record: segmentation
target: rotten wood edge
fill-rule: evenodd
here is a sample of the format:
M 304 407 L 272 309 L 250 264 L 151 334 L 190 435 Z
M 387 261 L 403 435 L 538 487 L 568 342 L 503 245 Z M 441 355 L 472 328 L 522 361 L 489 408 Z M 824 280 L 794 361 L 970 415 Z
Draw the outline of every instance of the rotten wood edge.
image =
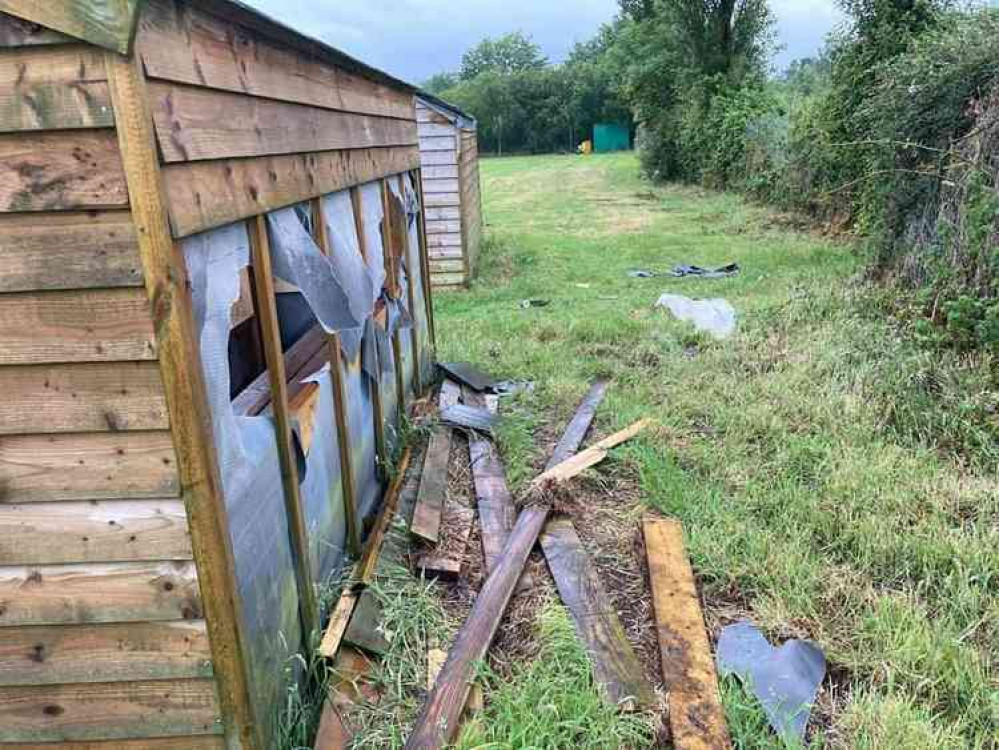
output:
M 254 715 L 245 660 L 246 637 L 241 599 L 238 592 L 234 557 L 200 356 L 194 342 L 198 341 L 186 266 L 181 249 L 171 236 L 156 143 L 143 74 L 138 62 L 107 52 L 105 59 L 117 130 L 145 282 L 153 314 L 159 355 L 159 364 L 165 390 L 183 498 L 187 514 L 209 636 L 214 671 L 227 746 L 247 750 L 264 750 L 259 718 Z

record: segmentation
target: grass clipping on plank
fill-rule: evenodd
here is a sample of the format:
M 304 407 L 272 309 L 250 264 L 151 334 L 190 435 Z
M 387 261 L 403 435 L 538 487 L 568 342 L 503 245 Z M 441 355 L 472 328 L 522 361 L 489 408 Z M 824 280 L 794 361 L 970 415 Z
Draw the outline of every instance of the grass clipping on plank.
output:
M 466 724 L 457 744 L 458 750 L 497 750 L 532 747 L 543 748 L 586 748 L 594 750 L 627 750 L 650 747 L 654 739 L 653 719 L 647 716 L 621 713 L 602 699 L 594 682 L 589 658 L 579 642 L 568 614 L 563 606 L 552 603 L 543 608 L 538 621 L 539 654 L 532 662 L 514 666 L 510 680 L 500 681 L 483 665 L 482 671 L 489 703 L 481 715 Z

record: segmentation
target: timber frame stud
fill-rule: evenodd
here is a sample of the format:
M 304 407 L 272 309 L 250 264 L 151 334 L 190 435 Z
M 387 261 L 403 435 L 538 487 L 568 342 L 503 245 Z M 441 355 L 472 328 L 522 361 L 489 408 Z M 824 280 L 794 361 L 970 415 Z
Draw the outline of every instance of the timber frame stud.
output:
M 435 339 L 414 88 L 230 0 L 0 0 L 0 134 L 0 402 L 0 748 L 188 750 L 268 750 L 275 746 L 277 705 L 294 678 L 285 667 L 325 625 L 316 588 L 351 563 L 386 492 L 393 431 L 424 384 Z M 361 353 L 344 356 L 347 334 L 322 323 L 305 292 L 282 275 L 287 252 L 273 222 L 298 215 L 324 259 L 374 279 L 384 251 L 389 285 L 349 304 L 365 323 Z M 249 464 L 273 466 L 273 474 L 253 475 L 249 491 L 232 478 L 233 453 L 224 425 L 250 423 L 261 439 Z M 208 302 L 237 287 L 240 291 L 219 334 Z M 234 269 L 192 260 L 223 246 Z M 393 327 L 391 314 L 414 321 L 412 329 Z

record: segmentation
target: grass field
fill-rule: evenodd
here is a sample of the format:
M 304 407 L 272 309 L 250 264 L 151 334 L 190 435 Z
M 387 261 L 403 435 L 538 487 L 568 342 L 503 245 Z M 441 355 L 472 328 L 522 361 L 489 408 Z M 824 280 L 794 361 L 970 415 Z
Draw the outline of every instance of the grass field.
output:
M 603 433 L 649 416 L 658 428 L 618 451 L 614 470 L 632 471 L 648 506 L 683 520 L 713 629 L 748 615 L 774 638 L 809 637 L 827 653 L 831 671 L 816 713 L 815 746 L 841 748 L 999 748 L 999 504 L 995 423 L 979 419 L 984 401 L 995 397 L 993 377 L 978 360 L 923 351 L 885 314 L 884 295 L 861 281 L 862 262 L 850 246 L 801 233 L 735 197 L 679 187 L 653 187 L 639 179 L 637 159 L 624 156 L 494 159 L 482 162 L 487 239 L 479 277 L 470 290 L 436 296 L 440 359 L 475 361 L 499 376 L 535 380 L 535 393 L 517 399 L 501 439 L 512 482 L 522 484 L 543 458 L 545 436 L 564 423 L 594 376 L 611 376 L 615 381 L 596 426 Z M 652 305 L 663 292 L 728 299 L 740 314 L 739 334 L 724 343 L 705 339 Z M 531 747 L 503 739 L 519 732 L 515 695 L 540 678 L 526 665 L 520 685 L 497 685 L 489 742 L 468 747 Z M 667 272 L 676 262 L 716 266 L 732 260 L 744 267 L 740 277 L 722 280 L 633 279 L 626 273 L 635 267 Z M 740 747 L 777 747 L 738 690 L 725 689 L 727 709 Z M 614 747 L 609 737 L 591 736 L 589 747 Z M 524 299 L 547 299 L 547 307 L 520 308 Z

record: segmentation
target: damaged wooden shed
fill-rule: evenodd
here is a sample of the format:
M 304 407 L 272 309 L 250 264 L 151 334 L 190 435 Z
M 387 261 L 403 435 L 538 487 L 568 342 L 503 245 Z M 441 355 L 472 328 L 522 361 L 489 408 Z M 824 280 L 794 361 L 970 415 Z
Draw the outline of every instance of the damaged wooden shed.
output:
M 434 333 L 414 89 L 230 0 L 0 0 L 0 483 L 0 747 L 144 750 L 267 750 L 275 746 L 276 723 L 288 689 L 299 677 L 296 658 L 323 624 L 317 589 L 357 551 L 381 500 L 403 413 L 432 373 Z
M 475 276 L 483 230 L 477 126 L 475 119 L 448 103 L 422 91 L 416 102 L 423 173 L 423 187 L 427 202 L 427 229 L 432 279 L 435 288 L 467 286 Z

